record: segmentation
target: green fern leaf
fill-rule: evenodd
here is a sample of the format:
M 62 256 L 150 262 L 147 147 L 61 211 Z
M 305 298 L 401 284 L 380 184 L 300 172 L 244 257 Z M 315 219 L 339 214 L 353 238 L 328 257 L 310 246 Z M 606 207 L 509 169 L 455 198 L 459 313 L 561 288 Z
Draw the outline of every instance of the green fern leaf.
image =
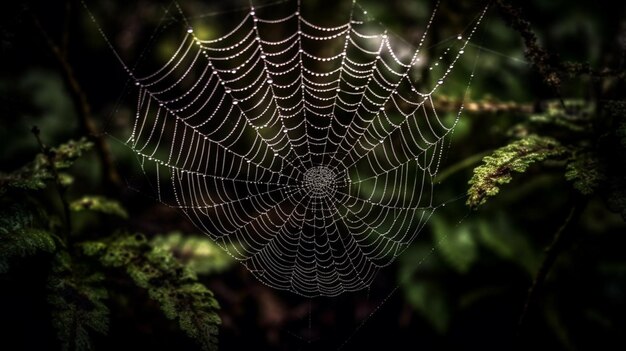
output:
M 161 309 L 167 318 L 177 321 L 180 328 L 190 337 L 198 341 L 204 350 L 217 350 L 217 342 L 218 328 L 221 322 L 217 313 L 219 306 L 211 291 L 197 281 L 195 273 L 177 261 L 169 251 L 160 247 L 155 247 L 141 235 L 127 236 L 117 237 L 107 241 L 92 242 L 84 244 L 83 249 L 86 254 L 95 257 L 105 266 L 123 268 L 139 287 L 147 289 L 150 297 L 159 303 Z
M 13 172 L 8 174 L 0 173 L 0 188 L 2 192 L 9 188 L 13 188 L 31 190 L 38 190 L 46 188 L 46 182 L 55 179 L 49 167 L 49 157 L 43 154 L 38 154 L 32 162 Z M 85 137 L 77 141 L 71 140 L 55 148 L 50 149 L 50 156 L 54 161 L 54 165 L 57 171 L 61 171 L 70 167 L 84 153 L 88 151 L 93 147 L 93 143 L 88 141 Z M 64 173 L 59 173 L 60 180 L 63 185 L 68 185 L 73 182 L 73 178 L 69 175 Z
M 109 311 L 103 301 L 107 298 L 107 292 L 101 285 L 104 278 L 103 274 L 89 272 L 85 266 L 73 264 L 69 255 L 64 252 L 57 255 L 53 264 L 52 272 L 48 281 L 48 289 L 49 293 L 48 300 L 52 308 L 53 325 L 57 331 L 58 337 L 61 342 L 62 350 L 92 350 L 90 332 L 95 332 L 107 335 L 109 322 Z
M 485 203 L 489 197 L 495 196 L 499 191 L 501 185 L 509 183 L 513 177 L 513 173 L 523 173 L 533 164 L 551 158 L 555 158 L 563 155 L 569 151 L 553 138 L 531 135 L 523 139 L 515 141 L 505 146 L 494 151 L 492 155 L 483 158 L 483 165 L 474 169 L 474 176 L 469 180 L 468 198 L 467 203 L 470 207 L 475 208 Z
M 597 190 L 602 183 L 606 181 L 606 177 L 602 162 L 593 154 L 589 152 L 583 152 L 579 153 L 574 153 L 572 159 L 566 166 L 565 178 L 573 183 L 574 188 L 584 195 L 591 195 Z
M 19 205 L 15 205 L 0 213 L 0 273 L 4 273 L 8 271 L 10 261 L 16 257 L 24 257 L 33 255 L 40 251 L 47 252 L 53 252 L 55 249 L 55 243 L 51 235 L 48 231 L 34 227 L 35 215 L 24 207 Z

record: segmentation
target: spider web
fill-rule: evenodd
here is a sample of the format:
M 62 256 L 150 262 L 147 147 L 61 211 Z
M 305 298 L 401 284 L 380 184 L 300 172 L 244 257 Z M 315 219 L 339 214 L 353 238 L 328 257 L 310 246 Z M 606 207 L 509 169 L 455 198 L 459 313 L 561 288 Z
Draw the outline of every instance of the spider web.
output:
M 366 11 L 353 1 L 347 21 L 334 25 L 316 25 L 302 14 L 299 0 L 285 16 L 271 6 L 249 9 L 241 13 L 241 21 L 224 35 L 207 39 L 187 20 L 176 49 L 165 64 L 145 75 L 126 67 L 137 88 L 136 115 L 125 143 L 135 155 L 158 201 L 181 210 L 186 217 L 268 286 L 306 296 L 332 296 L 369 287 L 379 269 L 392 263 L 420 232 L 438 206 L 433 201 L 433 182 L 446 147 L 446 140 L 458 122 L 463 106 L 451 120 L 438 116 L 433 96 L 446 82 L 485 14 L 483 10 L 467 30 L 452 39 L 438 57 L 429 56 L 425 43 L 439 6 L 437 2 L 415 48 L 409 45 L 369 17 Z

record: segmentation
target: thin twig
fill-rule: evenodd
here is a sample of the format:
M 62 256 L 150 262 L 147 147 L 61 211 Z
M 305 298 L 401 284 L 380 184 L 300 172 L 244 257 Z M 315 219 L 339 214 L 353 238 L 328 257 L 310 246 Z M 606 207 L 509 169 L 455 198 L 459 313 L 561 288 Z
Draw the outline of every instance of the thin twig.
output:
M 467 102 L 460 100 L 456 100 L 446 96 L 439 95 L 439 96 L 433 98 L 433 104 L 437 111 L 452 112 L 456 112 L 464 105 L 464 112 L 475 114 L 496 114 L 500 113 L 517 114 L 522 114 L 524 115 L 532 113 L 535 109 L 535 105 L 527 103 L 505 102 L 485 100 L 479 100 Z
M 530 288 L 521 314 L 519 320 L 517 334 L 521 336 L 530 310 L 537 300 L 541 289 L 550 271 L 566 244 L 571 227 L 575 224 L 580 215 L 584 209 L 586 203 L 584 200 L 576 199 L 566 218 L 555 234 L 551 243 L 545 250 L 545 256 L 539 268 L 532 284 Z
M 523 41 L 526 48 L 525 53 L 526 58 L 531 62 L 543 79 L 545 83 L 553 89 L 557 95 L 563 106 L 565 111 L 567 111 L 560 92 L 561 80 L 563 75 L 575 76 L 582 75 L 588 75 L 592 77 L 616 77 L 622 79 L 625 77 L 625 72 L 620 70 L 614 70 L 606 68 L 599 70 L 595 70 L 587 63 L 562 61 L 557 56 L 549 52 L 539 44 L 539 39 L 532 29 L 530 22 L 523 17 L 521 9 L 515 7 L 511 5 L 505 0 L 495 0 L 494 2 L 507 25 L 519 33 Z
M 102 165 L 103 179 L 105 183 L 105 190 L 111 192 L 115 189 L 119 189 L 121 184 L 120 177 L 114 164 L 112 155 L 108 144 L 102 133 L 99 132 L 86 95 L 77 79 L 73 69 L 63 51 L 52 39 L 45 30 L 36 16 L 32 14 L 33 20 L 47 44 L 51 52 L 56 59 L 61 69 L 62 75 L 68 87 L 71 96 L 78 113 L 81 131 L 93 142 Z M 64 29 L 69 30 L 69 26 L 66 25 Z M 64 34 L 64 38 L 69 37 Z
M 56 155 L 52 152 L 50 148 L 43 143 L 40 136 L 40 130 L 37 126 L 33 126 L 31 130 L 37 141 L 40 147 L 40 149 L 46 160 L 48 167 L 54 178 L 57 191 L 63 207 L 65 222 L 66 222 L 67 234 L 66 240 L 71 235 L 72 229 L 71 214 L 69 204 L 66 197 L 66 188 L 61 182 L 60 177 L 55 165 L 55 159 Z

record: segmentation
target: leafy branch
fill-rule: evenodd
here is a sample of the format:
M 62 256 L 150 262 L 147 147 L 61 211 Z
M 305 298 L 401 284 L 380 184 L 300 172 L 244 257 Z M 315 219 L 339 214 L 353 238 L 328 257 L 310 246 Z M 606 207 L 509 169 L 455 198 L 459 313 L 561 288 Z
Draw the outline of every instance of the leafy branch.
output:
M 494 151 L 492 155 L 483 158 L 484 164 L 474 169 L 474 176 L 469 180 L 470 187 L 467 192 L 468 196 L 467 203 L 470 207 L 475 208 L 487 202 L 487 198 L 495 196 L 500 190 L 500 186 L 509 183 L 513 178 L 513 173 L 523 173 L 533 164 L 552 158 L 563 156 L 567 151 L 559 142 L 552 138 L 533 135 L 513 142 Z
M 150 245 L 146 238 L 141 235 L 121 235 L 107 240 L 90 242 L 83 244 L 85 255 L 96 257 L 103 266 L 123 269 L 138 286 L 147 290 L 150 297 L 159 303 L 162 311 L 166 317 L 177 321 L 180 327 L 190 337 L 198 341 L 204 350 L 217 350 L 217 336 L 220 319 L 217 313 L 219 306 L 212 293 L 197 281 L 195 273 L 176 261 L 170 252 Z
M 128 212 L 120 202 L 98 195 L 83 196 L 76 199 L 68 199 L 67 190 L 74 178 L 66 172 L 80 156 L 91 149 L 94 144 L 84 139 L 74 141 L 52 148 L 42 144 L 37 127 L 32 129 L 40 144 L 41 151 L 32 162 L 12 173 L 0 175 L 0 195 L 2 202 L 17 203 L 0 212 L 0 273 L 7 273 L 16 260 L 42 252 L 49 253 L 51 269 L 47 279 L 47 300 L 51 309 L 52 325 L 56 331 L 62 350 L 91 350 L 93 346 L 91 336 L 93 332 L 106 335 L 110 323 L 108 293 L 104 286 L 108 283 L 104 268 L 118 268 L 124 270 L 135 285 L 147 290 L 151 298 L 156 301 L 167 318 L 175 320 L 182 331 L 195 340 L 206 350 L 216 350 L 220 319 L 217 313 L 219 305 L 209 290 L 197 280 L 196 274 L 191 268 L 208 249 L 215 251 L 217 247 L 207 248 L 200 239 L 192 245 L 196 251 L 184 261 L 174 257 L 176 242 L 147 240 L 143 235 L 118 235 L 104 232 L 97 241 L 79 242 L 84 234 L 78 226 L 71 242 L 69 234 L 75 218 L 68 214 L 88 211 L 102 215 L 115 216 L 123 220 L 129 217 Z M 55 231 L 59 230 L 54 209 L 48 210 L 42 203 L 46 196 L 44 191 L 52 182 L 61 199 L 66 226 L 59 237 Z M 202 264 L 207 273 L 226 268 L 230 263 L 215 252 Z M 110 227 L 97 221 L 91 226 Z M 88 216 L 97 220 L 100 216 Z M 97 258 L 98 265 L 92 258 Z
M 48 282 L 49 295 L 48 300 L 52 308 L 53 324 L 58 334 L 63 350 L 89 350 L 93 349 L 89 335 L 89 330 L 102 334 L 107 334 L 109 325 L 109 310 L 104 301 L 109 294 L 103 287 L 104 277 L 103 273 L 91 273 L 86 265 L 76 266 L 67 252 L 59 252 L 54 260 L 52 270 Z
M 99 131 L 87 97 L 80 83 L 68 58 L 69 38 L 69 31 L 72 8 L 72 0 L 66 0 L 66 12 L 61 42 L 60 46 L 52 39 L 35 14 L 31 13 L 33 22 L 40 33 L 50 51 L 57 62 L 65 82 L 68 88 L 79 117 L 79 124 L 83 134 L 87 136 L 94 144 L 102 166 L 103 178 L 107 189 L 111 190 L 119 187 L 121 183 L 121 179 L 114 164 L 113 157 L 111 153 L 110 148 L 103 134 Z

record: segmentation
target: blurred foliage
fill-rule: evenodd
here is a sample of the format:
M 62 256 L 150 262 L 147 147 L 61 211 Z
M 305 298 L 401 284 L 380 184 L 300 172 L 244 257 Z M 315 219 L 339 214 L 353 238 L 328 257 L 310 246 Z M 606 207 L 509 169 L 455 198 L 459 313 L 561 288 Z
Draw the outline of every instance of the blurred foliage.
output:
M 469 225 L 464 225 L 454 228 L 448 225 L 449 221 L 440 216 L 436 216 L 432 220 L 430 225 L 433 229 L 434 239 L 437 247 L 442 257 L 449 265 L 460 273 L 467 273 L 478 256 L 477 247 L 473 232 L 475 228 Z
M 183 235 L 180 231 L 176 231 L 163 235 L 157 235 L 151 240 L 153 246 L 161 248 L 172 253 L 172 255 L 195 272 L 199 274 L 211 274 L 224 272 L 234 264 L 234 259 L 218 246 L 207 236 L 199 236 Z
M 88 211 L 92 211 L 105 214 L 114 215 L 123 218 L 128 218 L 128 214 L 126 210 L 118 201 L 114 200 L 101 196 L 86 196 L 74 201 L 70 205 L 70 209 L 75 212 Z

